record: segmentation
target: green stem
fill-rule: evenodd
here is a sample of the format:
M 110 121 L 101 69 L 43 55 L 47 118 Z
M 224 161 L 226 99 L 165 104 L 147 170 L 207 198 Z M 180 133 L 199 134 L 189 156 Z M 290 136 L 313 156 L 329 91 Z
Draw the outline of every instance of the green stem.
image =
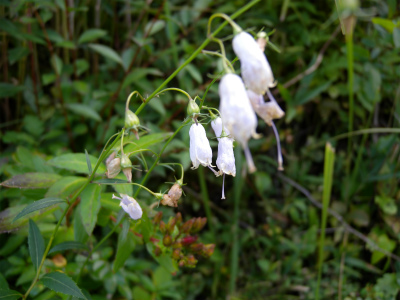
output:
M 115 138 L 113 142 L 108 148 L 108 150 L 102 152 L 95 166 L 91 175 L 81 187 L 75 194 L 70 201 L 68 207 L 64 211 L 55 228 L 51 236 L 44 253 L 40 264 L 37 270 L 35 277 L 27 291 L 23 297 L 25 300 L 37 282 L 39 278 L 40 272 L 43 266 L 44 262 L 51 247 L 53 241 L 62 221 L 67 213 L 69 209 L 74 203 L 80 194 L 93 179 L 99 166 L 102 161 L 107 155 L 112 148 L 117 142 L 119 138 Z
M 235 71 L 232 64 L 231 63 L 224 55 L 218 52 L 213 51 L 203 50 L 202 53 L 210 55 L 213 55 L 222 58 L 224 66 L 225 71 L 228 73 L 234 73 Z
M 242 30 L 240 26 L 234 22 L 232 16 L 230 17 L 227 15 L 223 13 L 215 13 L 209 18 L 208 23 L 207 29 L 207 33 L 208 37 L 210 35 L 211 27 L 212 20 L 217 17 L 223 18 L 224 19 L 232 26 L 233 30 L 237 32 L 241 32 Z
M 181 177 L 180 181 L 182 181 L 183 183 L 184 173 L 184 169 L 182 164 L 178 163 L 160 163 L 157 165 L 179 165 L 181 168 Z
M 209 195 L 205 178 L 204 172 L 204 168 L 199 168 L 198 171 L 199 180 L 201 192 L 202 199 L 203 201 L 206 214 L 208 220 L 208 224 L 212 233 L 213 239 L 215 242 L 216 238 L 216 234 L 214 225 L 210 206 L 210 202 Z
M 354 95 L 353 91 L 354 81 L 354 73 L 353 50 L 353 36 L 352 32 L 348 32 L 345 37 L 346 41 L 348 72 L 348 81 L 349 103 L 349 118 L 348 131 L 351 132 L 353 131 L 354 113 Z M 349 174 L 351 162 L 352 152 L 352 141 L 350 136 L 348 143 L 348 159 L 347 174 Z
M 187 96 L 189 100 L 192 100 L 191 96 L 185 91 L 181 89 L 177 88 L 167 88 L 162 90 L 153 96 L 155 97 L 157 96 L 164 92 L 169 91 L 177 91 L 182 93 Z
M 231 298 L 235 292 L 236 286 L 236 282 L 238 273 L 239 259 L 239 242 L 238 235 L 239 213 L 239 205 L 241 197 L 242 189 L 242 175 L 241 177 L 242 169 L 242 155 L 240 147 L 236 147 L 235 150 L 236 165 L 237 171 L 236 176 L 234 179 L 234 210 L 233 217 L 232 232 L 233 242 L 231 254 L 231 269 L 230 271 L 231 275 L 230 277 L 229 292 Z
M 321 224 L 321 231 L 319 244 L 318 263 L 318 274 L 317 287 L 315 293 L 315 299 L 318 300 L 319 298 L 319 291 L 322 274 L 323 254 L 324 243 L 325 237 L 325 231 L 327 220 L 328 210 L 331 194 L 334 166 L 334 162 L 335 154 L 334 150 L 331 145 L 327 142 L 325 150 L 324 171 L 323 196 L 323 202 Z
M 166 148 L 172 140 L 179 132 L 182 128 L 186 126 L 191 120 L 192 119 L 187 119 L 171 136 L 166 143 L 165 143 L 158 156 L 151 167 L 142 180 L 140 184 L 143 185 L 145 184 L 149 176 L 153 170 L 157 165 L 159 160 L 160 160 L 162 154 Z M 140 191 L 140 188 L 138 188 L 135 193 L 134 196 L 135 199 L 138 195 Z
M 208 37 L 192 54 L 184 63 L 180 66 L 146 99 L 144 103 L 142 103 L 136 111 L 136 115 L 138 115 L 152 98 L 164 88 L 180 71 L 194 59 L 197 57 L 197 56 L 211 41 L 228 23 L 228 21 L 225 21 L 210 35 Z M 232 20 L 239 16 L 256 4 L 261 0 L 253 0 L 244 6 L 236 12 L 230 16 L 231 21 Z

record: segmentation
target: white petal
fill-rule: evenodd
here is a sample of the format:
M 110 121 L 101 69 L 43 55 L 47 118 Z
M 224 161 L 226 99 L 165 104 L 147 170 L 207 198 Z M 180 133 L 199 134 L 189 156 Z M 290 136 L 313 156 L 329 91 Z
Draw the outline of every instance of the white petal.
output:
M 212 159 L 212 151 L 208 140 L 206 134 L 204 127 L 200 124 L 193 124 L 189 130 L 190 142 L 190 157 L 192 161 L 193 167 L 191 168 L 195 169 L 198 168 L 199 164 L 202 164 L 203 166 L 207 166 L 211 165 Z
M 235 159 L 233 149 L 233 144 L 232 140 L 226 137 L 220 139 L 218 146 L 218 157 L 216 163 L 220 171 L 221 172 L 229 175 L 236 176 Z
M 268 102 L 265 102 L 263 96 L 257 94 L 250 90 L 246 90 L 253 108 L 259 117 L 263 119 L 269 126 L 272 126 L 272 120 L 282 118 L 285 114 L 283 110 L 280 107 L 275 100 L 272 100 Z
M 241 63 L 241 70 L 243 79 L 247 87 L 256 93 L 262 95 L 266 92 L 268 88 L 275 86 L 273 74 L 271 68 L 265 55 L 257 43 L 251 35 L 245 32 L 241 32 L 234 37 L 233 42 L 233 49 L 235 53 L 239 58 Z

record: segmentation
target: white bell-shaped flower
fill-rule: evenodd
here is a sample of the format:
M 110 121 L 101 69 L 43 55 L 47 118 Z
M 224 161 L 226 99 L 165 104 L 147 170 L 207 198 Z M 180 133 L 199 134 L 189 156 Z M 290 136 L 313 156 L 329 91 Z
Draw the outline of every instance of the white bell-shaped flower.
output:
M 218 145 L 218 155 L 216 163 L 219 169 L 219 175 L 226 174 L 234 176 L 236 175 L 235 160 L 233 149 L 233 139 L 228 136 L 229 132 L 225 127 L 223 132 L 222 129 L 222 119 L 219 117 L 211 122 L 211 125 L 219 142 Z
M 262 96 L 268 89 L 273 87 L 276 85 L 271 68 L 265 55 L 256 41 L 249 33 L 242 31 L 233 38 L 233 50 L 238 57 L 241 63 L 241 72 L 243 80 L 247 88 Z
M 225 126 L 232 135 L 234 139 L 240 143 L 244 149 L 248 166 L 250 172 L 254 172 L 256 169 L 254 164 L 247 144 L 251 137 L 257 137 L 256 131 L 257 123 L 257 118 L 248 97 L 242 80 L 238 75 L 230 73 L 223 76 L 219 85 L 220 105 L 220 112 Z
M 247 93 L 251 103 L 254 110 L 260 118 L 261 118 L 270 126 L 272 126 L 272 120 L 274 119 L 278 119 L 282 118 L 285 114 L 285 113 L 274 99 L 271 99 L 271 101 L 267 102 L 264 101 L 264 97 L 261 95 L 255 93 L 251 90 L 247 90 Z
M 190 157 L 193 165 L 192 169 L 197 169 L 200 164 L 206 167 L 211 166 L 212 160 L 212 151 L 208 140 L 206 134 L 204 127 L 200 123 L 196 123 L 191 126 L 189 131 L 190 141 Z
M 121 198 L 114 195 L 113 194 L 112 199 L 117 199 L 121 201 L 120 204 L 124 211 L 129 214 L 129 215 L 132 219 L 136 220 L 141 218 L 143 213 L 141 208 L 137 201 L 132 197 L 129 196 L 125 194 L 120 193 Z

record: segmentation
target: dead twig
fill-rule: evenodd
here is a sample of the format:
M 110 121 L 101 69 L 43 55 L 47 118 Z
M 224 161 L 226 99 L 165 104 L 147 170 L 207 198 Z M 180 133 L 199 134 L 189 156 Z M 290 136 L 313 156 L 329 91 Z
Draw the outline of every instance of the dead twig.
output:
M 335 218 L 341 223 L 345 230 L 354 235 L 360 239 L 368 245 L 374 250 L 378 251 L 395 260 L 400 262 L 400 257 L 381 248 L 374 242 L 369 238 L 362 233 L 355 229 L 346 222 L 342 216 L 332 209 L 328 208 L 328 213 Z M 285 176 L 280 173 L 276 174 L 280 179 L 289 184 L 299 191 L 314 205 L 320 209 L 322 209 L 322 203 L 313 198 L 309 191 L 305 188 L 293 180 Z

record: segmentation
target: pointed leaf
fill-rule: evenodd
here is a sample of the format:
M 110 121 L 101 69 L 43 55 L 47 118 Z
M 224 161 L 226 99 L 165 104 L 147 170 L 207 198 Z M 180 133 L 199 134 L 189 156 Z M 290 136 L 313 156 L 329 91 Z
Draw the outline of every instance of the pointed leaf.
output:
M 56 292 L 57 292 L 68 295 L 83 299 L 87 299 L 86 298 L 81 291 L 74 281 L 69 277 L 63 273 L 59 272 L 53 272 L 43 276 L 40 281 L 47 287 Z
M 48 173 L 26 173 L 24 174 L 17 175 L 1 183 L 2 186 L 13 188 L 17 188 L 38 189 L 47 188 L 51 186 L 58 180 L 62 177 L 58 174 Z
M 22 297 L 22 295 L 16 291 L 10 290 L 0 290 L 0 300 L 14 300 L 18 299 Z
M 93 119 L 94 120 L 99 122 L 101 121 L 101 117 L 100 116 L 91 106 L 79 103 L 70 103 L 66 105 L 68 109 L 77 114 L 84 117 Z
M 134 242 L 133 238 L 132 233 L 129 232 L 129 228 L 130 224 L 128 219 L 124 219 L 123 226 L 118 238 L 118 243 L 116 256 L 113 267 L 114 272 L 115 272 L 121 268 L 130 255 L 133 250 L 135 245 Z
M 91 184 L 85 188 L 85 189 L 81 194 L 81 200 L 80 211 L 82 223 L 88 235 L 91 235 L 97 221 L 97 216 L 100 209 L 100 202 L 101 186 L 95 184 Z
M 28 238 L 29 250 L 32 262 L 36 270 L 37 270 L 41 262 L 45 248 L 44 247 L 44 241 L 39 229 L 35 223 L 35 222 L 30 219 L 29 220 L 29 233 Z
M 0 273 L 0 290 L 9 290 L 9 287 L 8 283 L 4 277 L 4 275 Z
M 66 202 L 64 199 L 52 197 L 48 197 L 50 198 L 45 198 L 34 202 L 26 207 L 15 217 L 13 221 L 15 221 L 20 218 L 32 212 L 51 206 L 61 203 L 65 203 Z
M 89 29 L 82 33 L 82 34 L 79 38 L 78 43 L 80 44 L 84 43 L 91 42 L 97 39 L 107 35 L 107 31 L 99 29 Z
M 150 134 L 142 137 L 138 140 L 133 136 L 129 136 L 128 138 L 124 138 L 124 142 L 125 146 L 124 151 L 126 153 L 132 152 L 140 149 L 149 148 L 149 146 L 160 143 L 164 141 L 172 135 L 172 133 L 157 133 L 153 134 Z M 120 146 L 116 146 L 113 150 L 118 150 Z
M 64 154 L 51 159 L 48 163 L 56 167 L 61 168 L 67 169 L 75 172 L 88 174 L 88 171 L 86 159 L 86 155 L 83 153 L 70 153 L 68 154 Z M 91 155 L 88 155 L 91 163 L 93 168 L 97 162 L 97 158 Z M 100 164 L 99 168 L 98 168 L 96 173 L 100 174 L 106 172 L 104 165 Z
M 48 197 L 56 197 L 65 198 L 72 194 L 74 192 L 79 188 L 85 183 L 87 179 L 82 177 L 72 176 L 65 176 L 60 180 L 50 187 L 45 196 Z
M 111 48 L 107 46 L 99 44 L 90 44 L 89 47 L 100 54 L 101 55 L 122 65 L 122 60 L 118 53 L 116 52 Z
M 93 174 L 92 173 L 92 167 L 89 155 L 86 149 L 85 148 L 85 153 L 87 165 L 88 167 L 89 175 Z
M 68 241 L 59 244 L 53 247 L 49 252 L 49 254 L 56 253 L 54 252 L 59 252 L 67 250 L 77 249 L 82 250 L 88 250 L 88 247 L 85 245 L 79 242 L 75 241 Z

